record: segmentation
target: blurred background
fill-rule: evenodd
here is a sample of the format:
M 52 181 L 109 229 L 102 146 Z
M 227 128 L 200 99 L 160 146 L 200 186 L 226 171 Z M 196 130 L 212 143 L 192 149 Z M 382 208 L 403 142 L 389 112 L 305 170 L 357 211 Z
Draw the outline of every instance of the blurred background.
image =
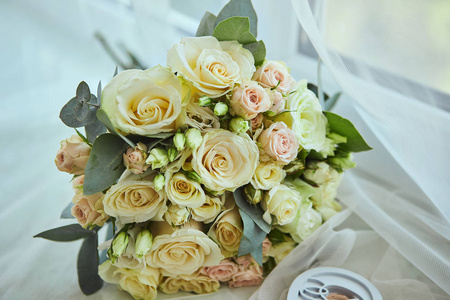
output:
M 80 81 L 86 81 L 94 92 L 100 79 L 106 86 L 120 62 L 131 64 L 127 51 L 131 51 L 147 67 L 165 63 L 167 50 L 183 36 L 194 36 L 200 20 L 206 10 L 216 15 L 228 0 L 66 0 L 2 0 L 0 4 L 0 143 L 5 152 L 0 158 L 1 198 L 0 220 L 4 226 L 0 233 L 1 240 L 11 243 L 1 259 L 0 294 L 9 299 L 21 299 L 15 291 L 22 287 L 24 278 L 41 279 L 36 270 L 45 270 L 47 291 L 34 287 L 29 291 L 39 290 L 39 298 L 61 296 L 76 298 L 80 295 L 75 277 L 75 263 L 79 242 L 63 244 L 32 240 L 31 236 L 47 229 L 73 223 L 58 219 L 61 211 L 72 198 L 70 176 L 59 173 L 53 163 L 60 141 L 74 134 L 74 130 L 64 126 L 58 117 L 61 107 L 75 95 L 76 87 Z M 327 46 L 340 54 L 349 67 L 353 64 L 366 65 L 365 71 L 375 73 L 379 84 L 401 89 L 413 89 L 417 99 L 434 105 L 450 113 L 450 5 L 448 0 L 381 0 L 375 1 L 335 0 L 331 1 L 310 1 L 314 16 L 326 37 Z M 286 61 L 295 77 L 317 83 L 317 55 L 307 36 L 300 26 L 290 0 L 253 0 L 258 17 L 258 39 L 264 40 L 267 50 L 267 58 Z M 344 96 L 335 108 L 338 113 L 351 119 L 372 147 L 379 146 L 377 156 L 392 160 Z M 393 161 L 384 171 L 396 175 L 399 182 L 410 182 L 409 178 Z M 369 154 L 357 154 L 356 161 L 370 172 L 371 167 L 379 167 Z M 324 68 L 323 83 L 325 91 L 332 94 L 340 89 Z M 98 36 L 103 37 L 117 58 L 110 56 Z M 54 294 L 63 279 L 68 285 L 58 295 Z M 62 268 L 53 262 L 66 262 Z

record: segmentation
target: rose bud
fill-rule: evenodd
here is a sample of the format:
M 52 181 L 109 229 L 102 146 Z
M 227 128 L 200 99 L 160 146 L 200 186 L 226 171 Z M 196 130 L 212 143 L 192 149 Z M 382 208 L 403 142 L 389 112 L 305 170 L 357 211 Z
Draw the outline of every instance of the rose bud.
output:
M 192 149 L 196 149 L 202 142 L 203 139 L 201 134 L 200 130 L 199 130 L 195 128 L 190 128 L 190 129 L 186 131 L 185 136 L 186 134 L 186 143 L 188 147 Z
M 214 110 L 214 114 L 220 117 L 221 116 L 225 116 L 228 111 L 228 107 L 225 103 L 219 102 L 215 105 Z
M 201 96 L 198 101 L 198 105 L 202 107 L 211 105 L 212 101 L 213 100 L 209 97 L 205 95 L 203 96 Z
M 164 187 L 165 183 L 165 178 L 163 174 L 158 174 L 154 177 L 153 181 L 156 192 L 157 191 L 161 190 Z
M 77 135 L 73 135 L 69 138 L 61 142 L 61 149 L 57 153 L 55 161 L 56 166 L 60 171 L 75 175 L 82 175 L 90 155 L 91 147 L 87 144 Z
M 262 200 L 262 196 L 263 196 L 262 192 L 260 189 L 256 189 L 250 184 L 249 184 L 245 186 L 244 190 L 244 194 L 247 201 L 251 204 L 257 204 Z
M 230 121 L 229 126 L 230 130 L 237 133 L 244 133 L 248 131 L 250 127 L 249 126 L 248 121 L 247 121 L 240 117 L 236 118 L 234 118 Z
M 146 160 L 148 156 L 147 154 L 148 148 L 145 144 L 139 142 L 135 148 L 128 147 L 127 151 L 123 155 L 123 161 L 125 166 L 133 173 L 138 175 L 143 173 L 148 169 L 149 165 L 146 164 Z
M 174 145 L 178 151 L 182 151 L 185 148 L 186 138 L 184 134 L 179 132 L 174 135 L 173 140 Z
M 138 257 L 141 258 L 149 251 L 153 243 L 153 237 L 151 233 L 148 229 L 144 229 L 137 235 L 135 245 L 135 252 Z
M 125 251 L 128 245 L 129 240 L 129 236 L 127 232 L 126 231 L 122 231 L 114 238 L 110 249 L 110 258 L 113 263 L 114 263 L 119 256 Z
M 161 168 L 165 166 L 169 163 L 169 158 L 166 150 L 165 150 L 161 148 L 153 148 L 151 151 L 146 163 L 152 165 L 152 170 L 156 169 L 157 168 Z
M 168 154 L 169 162 L 173 162 L 175 160 L 178 153 L 177 149 L 174 147 L 170 147 L 167 152 Z

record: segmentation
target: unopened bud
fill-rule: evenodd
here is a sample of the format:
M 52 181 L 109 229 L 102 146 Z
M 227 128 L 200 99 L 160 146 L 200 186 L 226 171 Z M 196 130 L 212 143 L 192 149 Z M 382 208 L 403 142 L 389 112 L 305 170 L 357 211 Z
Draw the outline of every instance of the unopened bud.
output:
M 177 149 L 174 147 L 170 147 L 168 150 L 168 154 L 169 162 L 173 162 L 175 160 L 178 153 Z
M 192 172 L 187 172 L 186 175 L 188 178 L 199 183 L 203 182 L 202 181 L 202 179 L 199 174 L 194 171 L 190 171 Z
M 174 145 L 178 151 L 182 151 L 185 147 L 186 139 L 185 135 L 182 133 L 176 133 L 173 138 L 173 141 Z
M 109 252 L 112 263 L 114 263 L 117 259 L 126 249 L 128 245 L 129 240 L 129 236 L 127 232 L 126 231 L 122 231 L 116 236 L 112 242 L 112 246 L 111 247 L 112 251 Z
M 151 151 L 149 156 L 146 162 L 147 164 L 151 164 L 152 168 L 152 170 L 163 167 L 169 163 L 169 158 L 167 153 L 168 152 L 161 148 L 153 148 Z
M 198 105 L 202 107 L 211 105 L 212 101 L 213 100 L 209 97 L 205 95 L 199 98 L 199 102 Z
M 244 133 L 248 131 L 250 127 L 249 126 L 249 122 L 240 117 L 235 118 L 231 119 L 229 126 L 230 130 L 237 133 Z
M 151 233 L 148 229 L 144 229 L 137 235 L 135 245 L 135 254 L 140 258 L 142 258 L 150 249 L 153 243 L 153 237 Z
M 190 128 L 190 129 L 186 131 L 186 143 L 188 147 L 192 149 L 197 149 L 195 148 L 199 147 L 203 139 L 200 130 L 199 130 L 195 128 Z
M 165 185 L 165 178 L 163 174 L 158 174 L 154 177 L 153 181 L 155 190 L 158 191 L 162 189 Z
M 214 114 L 220 117 L 221 116 L 225 116 L 228 111 L 228 107 L 225 103 L 219 102 L 215 105 L 214 110 Z
M 261 190 L 257 189 L 256 189 L 250 184 L 249 184 L 245 186 L 244 190 L 244 194 L 247 201 L 251 204 L 258 204 L 262 199 L 263 194 Z

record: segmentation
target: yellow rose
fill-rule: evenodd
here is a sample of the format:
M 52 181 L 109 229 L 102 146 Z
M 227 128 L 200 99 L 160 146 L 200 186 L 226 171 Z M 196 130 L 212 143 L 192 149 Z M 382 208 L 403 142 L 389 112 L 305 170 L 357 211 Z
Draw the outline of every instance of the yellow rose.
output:
M 155 191 L 153 182 L 150 178 L 140 179 L 139 176 L 132 175 L 114 185 L 109 189 L 105 195 L 103 202 L 105 211 L 108 215 L 116 218 L 123 224 L 137 222 L 142 222 L 150 220 L 161 221 L 164 214 L 167 209 L 166 202 L 167 198 L 163 189 Z
M 138 299 L 151 300 L 156 299 L 158 286 L 161 279 L 160 273 L 158 269 L 147 267 L 139 270 L 120 268 L 116 267 L 108 260 L 99 266 L 99 275 L 106 282 L 114 284 L 118 284 L 119 289 L 123 289 L 132 295 L 134 299 Z
M 257 145 L 250 138 L 247 134 L 239 135 L 226 130 L 217 129 L 208 131 L 203 138 L 202 144 L 193 152 L 192 165 L 193 169 L 199 174 L 202 179 L 202 183 L 208 188 L 215 191 L 220 191 L 224 190 L 233 191 L 237 188 L 250 182 L 252 178 L 259 161 L 259 151 Z
M 181 275 L 174 277 L 164 277 L 161 282 L 160 287 L 161 291 L 167 294 L 171 294 L 175 293 L 179 291 L 189 292 L 193 292 L 199 294 L 211 293 L 219 291 L 220 286 L 219 281 L 212 279 L 204 273 L 200 272 L 195 273 L 190 275 Z
M 129 70 L 121 72 L 112 79 L 102 92 L 102 102 L 101 106 L 108 116 L 115 128 L 126 134 L 150 135 L 162 132 L 172 132 L 176 130 L 178 125 L 183 117 L 182 108 L 184 101 L 184 97 L 188 95 L 182 81 L 168 69 L 161 66 L 157 66 L 147 70 Z
M 209 223 L 213 221 L 220 212 L 224 209 L 224 204 L 225 198 L 223 195 L 219 197 L 212 197 L 206 196 L 206 200 L 204 204 L 200 207 L 192 209 L 192 218 L 199 222 Z
M 196 208 L 201 206 L 206 202 L 206 197 L 204 191 L 199 183 L 189 179 L 182 173 L 175 173 L 170 179 L 166 181 L 166 190 L 169 200 L 174 204 L 181 206 L 185 206 L 191 208 Z
M 209 236 L 220 245 L 223 254 L 227 257 L 233 256 L 237 254 L 239 247 L 241 238 L 243 234 L 243 230 L 241 218 L 236 206 L 235 208 L 224 212 L 219 216 L 208 232 Z
M 212 241 L 208 236 L 201 231 L 202 224 L 194 221 L 190 221 L 181 229 L 174 230 L 170 225 L 165 222 L 154 222 L 151 231 L 155 237 L 152 246 L 146 257 L 146 262 L 150 267 L 161 268 L 161 273 L 165 276 L 171 276 L 185 274 L 192 274 L 204 266 L 213 266 L 219 264 L 223 257 L 217 244 Z
M 262 202 L 262 208 L 266 211 L 263 217 L 266 222 L 271 223 L 271 219 L 270 215 L 273 215 L 276 219 L 276 223 L 280 225 L 285 225 L 291 223 L 294 219 L 297 214 L 300 204 L 302 198 L 299 192 L 285 185 L 281 184 L 273 188 L 267 193 L 266 193 Z
M 242 47 L 242 45 L 235 41 L 225 41 L 219 42 L 215 37 L 209 36 L 201 37 L 183 38 L 180 43 L 176 44 L 168 51 L 167 64 L 172 71 L 177 73 L 185 78 L 199 93 L 213 97 L 218 97 L 224 95 L 232 89 L 235 83 L 240 83 L 245 79 L 250 79 L 255 70 L 254 63 L 254 59 L 250 51 Z
M 255 173 L 252 178 L 251 183 L 255 189 L 269 190 L 274 187 L 280 184 L 280 183 L 284 178 L 286 176 L 286 172 L 283 170 L 282 166 L 274 162 L 269 162 L 265 163 L 263 162 L 258 165 L 255 171 Z

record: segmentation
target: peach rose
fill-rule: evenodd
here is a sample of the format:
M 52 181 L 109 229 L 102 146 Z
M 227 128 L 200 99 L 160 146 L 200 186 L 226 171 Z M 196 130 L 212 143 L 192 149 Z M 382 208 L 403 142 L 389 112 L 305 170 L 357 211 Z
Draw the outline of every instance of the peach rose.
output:
M 103 193 L 98 193 L 96 194 L 87 196 L 80 194 L 76 194 L 73 199 L 73 201 L 75 204 L 71 209 L 72 214 L 83 228 L 87 228 L 89 226 L 102 226 L 108 218 L 103 209 Z
M 257 69 L 254 74 L 252 79 L 258 81 L 263 87 L 268 88 L 276 88 L 280 93 L 285 94 L 289 93 L 295 83 L 295 81 L 291 75 L 289 74 L 289 70 L 283 62 L 272 61 L 268 61 Z
M 249 286 L 253 286 L 260 285 L 263 280 L 263 272 L 262 267 L 258 265 L 251 255 L 247 255 L 236 259 L 239 264 L 239 272 L 233 275 L 231 281 L 228 282 L 229 287 L 233 288 Z
M 293 131 L 288 128 L 283 122 L 275 122 L 267 129 L 262 132 L 258 139 L 264 151 L 276 161 L 282 164 L 287 164 L 294 160 L 297 156 L 299 147 L 298 139 Z
M 274 113 L 277 114 L 281 112 L 285 109 L 285 99 L 281 93 L 277 91 L 273 91 L 269 89 L 266 89 L 267 93 L 271 99 L 272 105 L 269 110 L 269 111 Z
M 144 143 L 138 142 L 136 148 L 128 147 L 127 151 L 123 155 L 123 161 L 125 166 L 133 173 L 138 175 L 143 173 L 151 166 L 146 164 L 146 160 L 148 155 L 147 153 L 148 149 L 147 145 L 143 144 Z
M 232 261 L 228 258 L 223 260 L 222 260 L 219 265 L 214 266 L 210 267 L 204 267 L 203 270 L 210 278 L 223 282 L 225 282 L 231 280 L 232 276 L 238 272 L 239 271 L 238 266 L 237 264 Z
M 263 114 L 258 114 L 257 116 L 252 119 L 251 120 L 251 124 L 252 132 L 255 132 L 261 125 L 264 118 Z
M 76 195 L 77 194 L 83 193 L 84 175 L 82 175 L 75 177 L 72 181 L 72 187 Z
M 240 116 L 246 119 L 253 119 L 260 113 L 266 112 L 272 106 L 271 100 L 265 90 L 254 81 L 249 81 L 238 87 L 235 89 L 230 100 L 230 104 L 235 114 Z
M 84 174 L 84 170 L 90 155 L 91 147 L 87 144 L 77 135 L 73 135 L 69 138 L 61 142 L 61 149 L 57 153 L 55 161 L 56 166 L 60 171 L 69 173 L 75 175 L 80 175 Z

